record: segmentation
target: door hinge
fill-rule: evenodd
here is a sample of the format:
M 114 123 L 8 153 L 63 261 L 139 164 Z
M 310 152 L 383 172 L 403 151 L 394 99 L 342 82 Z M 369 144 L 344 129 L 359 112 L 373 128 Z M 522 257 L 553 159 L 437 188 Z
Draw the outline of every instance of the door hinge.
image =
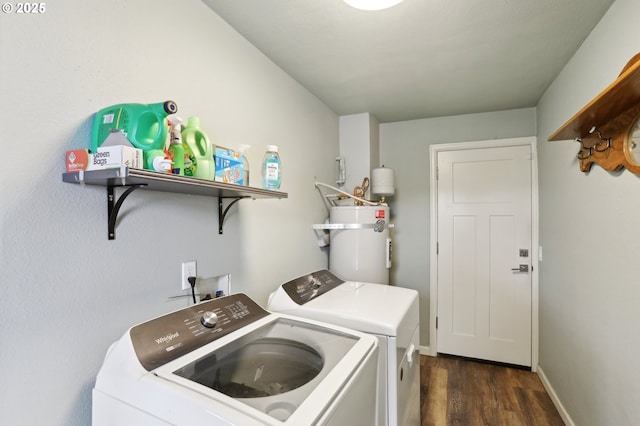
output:
M 436 242 L 436 254 L 439 255 L 439 242 Z
M 438 317 L 436 315 L 435 327 L 437 331 L 438 328 Z

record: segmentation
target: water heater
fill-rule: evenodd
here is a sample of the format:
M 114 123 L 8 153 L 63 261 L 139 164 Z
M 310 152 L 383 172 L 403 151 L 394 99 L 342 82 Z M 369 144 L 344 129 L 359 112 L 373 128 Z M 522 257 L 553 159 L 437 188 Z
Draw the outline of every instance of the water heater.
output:
M 330 210 L 330 223 L 324 226 L 330 230 L 329 269 L 342 280 L 389 284 L 389 270 L 391 266 L 391 239 L 389 235 L 389 207 L 385 205 L 373 206 L 363 205 L 365 206 L 333 206 Z

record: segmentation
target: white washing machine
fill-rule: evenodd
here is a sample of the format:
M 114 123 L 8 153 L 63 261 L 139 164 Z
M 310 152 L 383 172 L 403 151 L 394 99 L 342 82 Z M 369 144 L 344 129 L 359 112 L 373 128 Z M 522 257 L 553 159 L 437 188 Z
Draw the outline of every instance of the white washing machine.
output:
M 321 270 L 297 278 L 282 285 L 269 296 L 268 310 L 275 312 L 280 312 L 346 327 L 373 335 L 378 338 L 379 348 L 376 425 L 384 426 L 420 426 L 420 372 L 419 349 L 419 321 L 418 292 L 414 290 L 379 284 L 343 281 L 327 270 Z
M 157 318 L 130 328 L 108 351 L 93 388 L 93 426 L 114 425 L 240 425 L 244 426 L 263 425 L 370 425 L 375 421 L 375 382 L 378 348 L 376 339 L 366 334 L 309 320 L 267 312 L 244 294 L 237 294 L 201 303 Z

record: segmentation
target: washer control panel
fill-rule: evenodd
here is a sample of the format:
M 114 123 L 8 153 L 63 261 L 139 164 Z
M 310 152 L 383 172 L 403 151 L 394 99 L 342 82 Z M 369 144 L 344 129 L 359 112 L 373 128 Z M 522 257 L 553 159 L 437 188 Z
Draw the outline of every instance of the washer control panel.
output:
M 187 353 L 269 315 L 269 313 L 244 294 L 235 294 L 224 297 L 213 299 L 151 320 L 133 327 L 128 331 L 136 354 L 143 367 L 150 371 Z
M 295 303 L 302 305 L 337 287 L 345 282 L 337 277 L 328 270 L 320 270 L 309 274 L 305 275 L 290 281 L 282 285 L 283 289 Z

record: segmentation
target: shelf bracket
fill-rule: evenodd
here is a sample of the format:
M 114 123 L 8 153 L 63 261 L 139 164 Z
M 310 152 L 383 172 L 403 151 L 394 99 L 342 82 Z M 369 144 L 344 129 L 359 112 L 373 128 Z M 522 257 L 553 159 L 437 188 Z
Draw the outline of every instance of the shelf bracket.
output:
M 227 197 L 219 197 L 218 200 L 219 225 L 219 235 L 223 234 L 223 226 L 224 220 L 229 210 L 233 205 L 239 201 L 244 198 L 249 198 L 247 197 L 237 197 L 232 200 L 224 209 L 223 204 L 223 198 Z
M 115 240 L 115 227 L 118 214 L 124 200 L 129 195 L 136 189 L 147 186 L 146 184 L 136 184 L 130 186 L 127 190 L 123 192 L 117 200 L 115 197 L 115 186 L 107 186 L 107 197 L 108 219 L 108 240 Z

